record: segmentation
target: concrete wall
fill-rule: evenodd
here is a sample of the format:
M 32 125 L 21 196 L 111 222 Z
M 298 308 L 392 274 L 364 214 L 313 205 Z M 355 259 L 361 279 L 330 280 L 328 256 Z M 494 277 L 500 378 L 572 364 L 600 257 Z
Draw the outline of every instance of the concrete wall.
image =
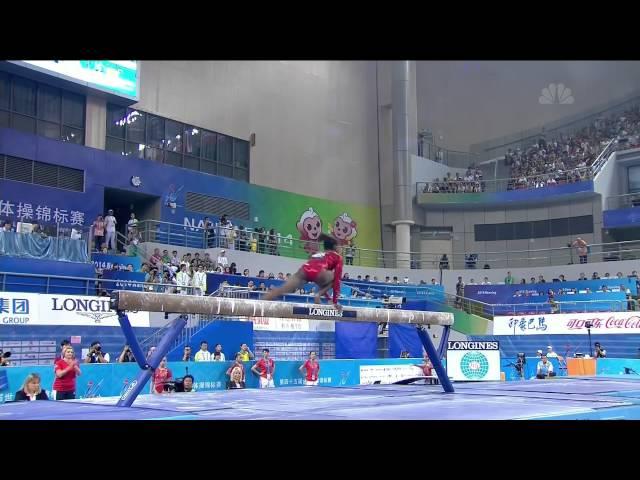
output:
M 569 236 L 564 236 L 518 240 L 479 242 L 475 240 L 475 224 L 488 224 L 518 222 L 527 220 L 531 221 L 589 215 L 593 215 L 594 221 L 594 233 L 581 235 L 588 243 L 600 243 L 602 238 L 601 234 L 602 226 L 602 203 L 599 197 L 591 199 L 572 201 L 563 204 L 537 207 L 532 205 L 528 208 L 498 208 L 479 210 L 456 211 L 434 210 L 426 211 L 426 226 L 444 226 L 453 227 L 453 254 L 473 253 L 482 254 L 489 252 L 498 252 L 498 254 L 488 257 L 495 260 L 489 262 L 492 268 L 504 266 L 498 259 L 504 258 L 503 252 L 512 251 L 528 251 L 561 247 L 566 247 L 567 243 L 574 239 Z M 530 265 L 536 266 L 548 263 L 547 259 L 541 258 L 538 262 L 524 261 L 518 265 L 524 267 Z
M 141 95 L 137 108 L 166 117 L 248 140 L 252 133 L 256 133 L 256 146 L 251 148 L 251 183 L 307 195 L 375 206 L 380 205 L 378 196 L 376 70 L 375 62 L 340 61 L 141 61 Z

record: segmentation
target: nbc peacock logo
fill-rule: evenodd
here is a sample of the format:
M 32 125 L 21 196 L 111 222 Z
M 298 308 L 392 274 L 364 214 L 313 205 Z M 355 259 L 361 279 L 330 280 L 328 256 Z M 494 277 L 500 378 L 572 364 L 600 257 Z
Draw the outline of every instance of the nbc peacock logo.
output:
M 572 90 L 564 85 L 563 83 L 550 83 L 548 86 L 542 89 L 539 99 L 539 104 L 573 104 L 575 100 L 572 94 Z

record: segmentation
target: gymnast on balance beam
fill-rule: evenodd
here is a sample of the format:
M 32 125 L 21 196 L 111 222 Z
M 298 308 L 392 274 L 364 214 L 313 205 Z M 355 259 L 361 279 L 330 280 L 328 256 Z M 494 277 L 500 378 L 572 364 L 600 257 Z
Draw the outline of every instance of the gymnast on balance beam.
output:
M 313 282 L 320 288 L 315 297 L 315 303 L 320 303 L 323 294 L 329 299 L 328 291 L 333 287 L 333 303 L 336 309 L 341 310 L 341 306 L 338 303 L 343 264 L 343 259 L 336 251 L 337 240 L 325 234 L 321 234 L 319 238 L 323 243 L 324 252 L 319 252 L 312 255 L 302 266 L 299 270 L 286 281 L 284 285 L 275 288 L 264 295 L 262 300 L 271 300 L 282 295 L 293 292 L 298 288 L 308 282 Z

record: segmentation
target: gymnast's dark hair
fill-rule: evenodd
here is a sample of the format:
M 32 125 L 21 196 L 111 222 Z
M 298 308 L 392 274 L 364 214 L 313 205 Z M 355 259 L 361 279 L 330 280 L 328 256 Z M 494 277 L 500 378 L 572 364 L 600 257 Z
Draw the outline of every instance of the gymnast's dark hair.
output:
M 323 233 L 324 234 L 320 234 L 319 239 L 323 242 L 323 246 L 324 250 L 335 250 L 336 248 L 337 243 L 336 239 L 328 235 Z

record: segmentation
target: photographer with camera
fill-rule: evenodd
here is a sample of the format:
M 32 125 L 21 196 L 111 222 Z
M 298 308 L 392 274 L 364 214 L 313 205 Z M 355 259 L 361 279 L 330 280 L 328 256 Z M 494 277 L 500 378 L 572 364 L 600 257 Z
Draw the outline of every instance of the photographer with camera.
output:
M 109 363 L 110 357 L 108 353 L 102 352 L 101 345 L 99 341 L 93 341 L 83 363 Z
M 9 351 L 5 352 L 4 353 L 2 349 L 0 349 L 0 367 L 10 366 L 10 362 L 9 359 L 11 356 L 11 352 Z
M 553 370 L 553 365 L 548 360 L 546 354 L 542 354 L 541 359 L 538 363 L 536 373 L 536 379 L 545 379 L 550 377 L 555 376 L 555 372 Z
M 127 345 L 125 345 L 118 359 L 118 363 L 123 363 L 134 362 L 136 361 L 132 351 L 130 347 L 127 343 Z

